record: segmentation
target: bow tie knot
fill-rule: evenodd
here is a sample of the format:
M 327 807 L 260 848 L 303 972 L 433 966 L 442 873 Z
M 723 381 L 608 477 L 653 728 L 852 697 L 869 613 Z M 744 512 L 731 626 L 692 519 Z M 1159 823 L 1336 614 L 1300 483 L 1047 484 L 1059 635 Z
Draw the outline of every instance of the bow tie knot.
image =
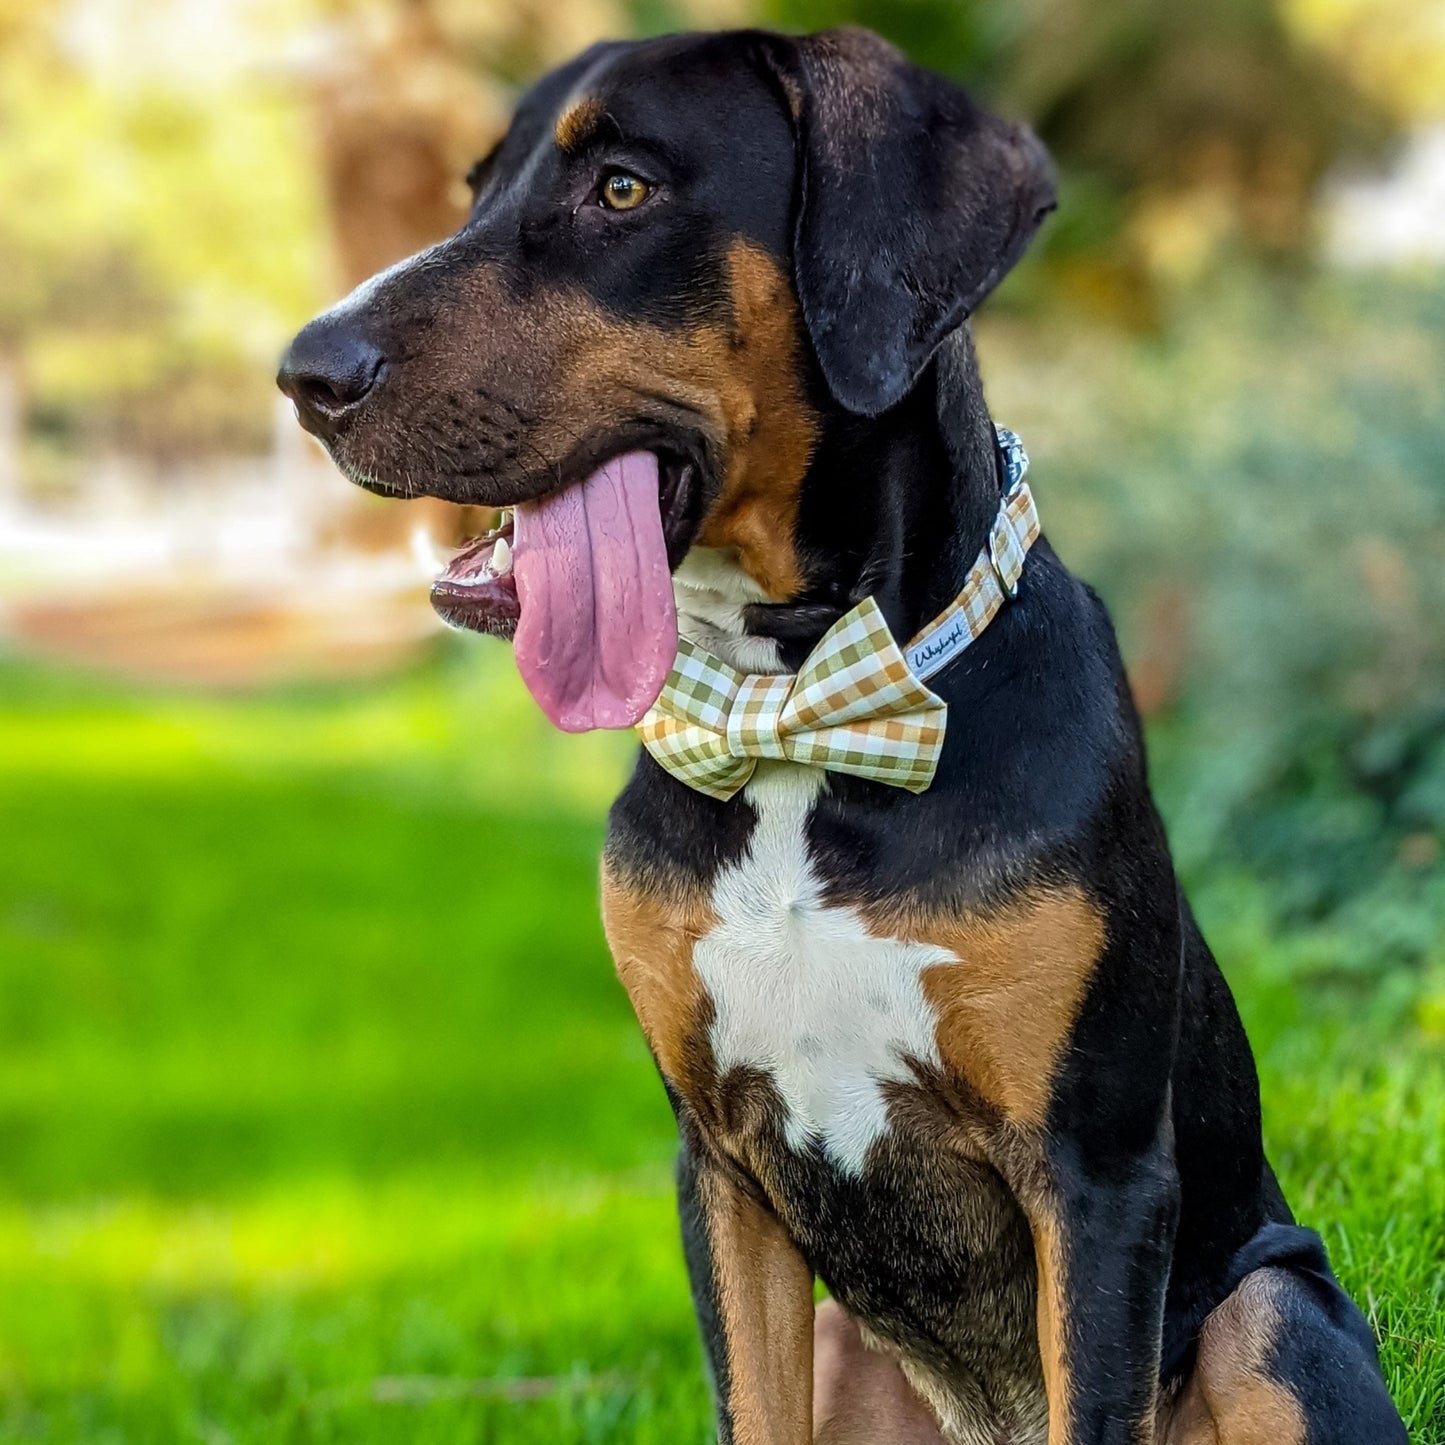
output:
M 729 754 L 735 758 L 783 759 L 787 756 L 783 730 L 789 721 L 788 704 L 798 679 L 790 675 L 749 675 L 741 677 L 732 707 L 728 710 L 726 737 Z

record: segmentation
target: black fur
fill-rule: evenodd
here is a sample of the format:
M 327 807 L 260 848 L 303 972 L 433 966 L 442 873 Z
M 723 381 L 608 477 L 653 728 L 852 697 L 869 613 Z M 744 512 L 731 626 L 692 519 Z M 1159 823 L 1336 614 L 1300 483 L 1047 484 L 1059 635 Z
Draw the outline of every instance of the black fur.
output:
M 1385 1445 L 1405 1438 L 1385 1395 L 1367 1326 L 1297 1229 L 1262 1152 L 1256 1069 L 1233 1000 L 1181 894 L 1148 786 L 1143 742 L 1111 626 L 1099 601 L 1040 540 L 1028 559 L 1017 600 L 930 685 L 948 704 L 947 744 L 933 786 L 918 796 L 839 774 L 807 820 L 809 858 L 830 903 L 857 908 L 904 900 L 936 915 L 985 913 L 1041 885 L 1075 888 L 1104 919 L 1104 944 L 1061 1057 L 1043 1127 L 1023 1130 L 963 1081 L 925 1068 L 890 1095 L 892 1125 L 857 1178 L 840 1173 L 817 1148 L 789 1146 L 774 1085 L 748 1069 L 713 1078 L 704 1028 L 693 1039 L 697 1077 L 668 1085 L 685 1141 L 678 1182 L 685 1247 L 727 1440 L 732 1439 L 730 1355 L 701 1180 L 729 1179 L 782 1222 L 802 1258 L 854 1315 L 930 1380 L 964 1440 L 1040 1440 L 1043 1402 L 1033 1227 L 1047 1219 L 1060 1236 L 1069 1433 L 1055 1420 L 1051 1445 L 1127 1445 L 1151 1435 L 1156 1401 L 1188 1387 L 1201 1325 L 1252 1268 L 1285 1271 L 1287 1309 L 1269 1373 L 1300 1405 L 1310 1445 Z M 835 618 L 870 594 L 903 640 L 955 597 L 999 504 L 1001 470 L 965 319 L 1022 250 L 1054 200 L 1040 147 L 861 31 L 799 39 L 743 32 L 596 47 L 528 92 L 507 137 L 473 174 L 478 203 L 466 227 L 418 265 L 387 278 L 362 309 L 316 322 L 329 346 L 342 326 L 387 358 L 375 396 L 327 435 L 339 459 L 379 489 L 506 505 L 567 484 L 604 454 L 642 444 L 691 460 L 702 478 L 688 541 L 720 487 L 719 457 L 692 421 L 648 397 L 564 455 L 534 455 L 546 365 L 533 330 L 506 328 L 540 298 L 582 295 L 619 325 L 640 320 L 669 334 L 727 319 L 727 247 L 743 237 L 792 278 L 805 330 L 797 366 L 817 427 L 792 537 L 804 582 L 792 596 L 749 608 L 748 627 L 794 667 Z M 747 854 L 757 817 L 744 797 L 722 804 L 685 787 L 644 754 L 610 817 L 608 873 L 658 895 L 701 888 Z M 645 217 L 606 217 L 594 204 L 598 175 L 623 165 L 656 182 L 662 201 Z M 552 138 L 559 110 L 581 92 L 601 99 L 606 113 L 575 149 Z M 297 355 L 317 353 L 310 327 Z
M 1055 204 L 1051 167 L 1044 149 L 1026 128 L 1006 125 L 977 107 L 960 89 L 915 66 L 865 33 L 845 31 L 767 47 L 794 107 L 801 168 L 792 259 L 802 311 L 829 387 L 841 405 L 871 418 L 901 401 L 943 338 L 958 327 L 1011 267 Z

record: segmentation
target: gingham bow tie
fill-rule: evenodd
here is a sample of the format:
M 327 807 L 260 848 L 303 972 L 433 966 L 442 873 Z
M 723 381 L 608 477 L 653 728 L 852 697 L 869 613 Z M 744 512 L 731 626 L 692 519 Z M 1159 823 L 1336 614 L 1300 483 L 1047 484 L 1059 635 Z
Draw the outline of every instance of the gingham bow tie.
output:
M 1010 483 L 986 543 L 956 599 L 903 649 L 896 643 L 876 601 L 869 596 L 832 625 L 795 675 L 744 674 L 684 638 L 660 697 L 638 727 L 644 745 L 661 766 L 697 790 L 726 801 L 745 785 L 760 759 L 783 759 L 865 777 L 918 793 L 930 786 L 942 751 L 948 707 L 921 681 L 955 659 L 1015 594 L 1027 551 L 1040 532 L 1036 511 L 1023 475 L 1028 463 L 1016 436 L 1000 427 L 999 440 Z
M 830 628 L 796 675 L 743 674 L 683 638 L 676 662 L 657 702 L 638 727 L 646 747 L 661 764 L 692 787 L 726 801 L 746 783 L 760 758 L 783 759 L 861 775 L 919 792 L 930 784 L 942 745 L 947 706 L 913 676 L 875 601 L 869 596 Z

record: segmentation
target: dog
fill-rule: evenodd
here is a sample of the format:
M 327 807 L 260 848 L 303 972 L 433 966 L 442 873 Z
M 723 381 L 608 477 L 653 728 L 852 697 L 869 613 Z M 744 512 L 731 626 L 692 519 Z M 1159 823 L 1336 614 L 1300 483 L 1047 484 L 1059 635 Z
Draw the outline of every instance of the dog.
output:
M 470 174 L 475 206 L 458 234 L 379 275 L 298 333 L 278 381 L 346 474 L 374 492 L 515 509 L 497 530 L 462 551 L 434 586 L 434 604 L 455 625 L 513 638 L 520 673 L 561 728 L 640 725 L 647 745 L 610 816 L 601 883 L 606 935 L 679 1122 L 681 1232 L 724 1442 L 751 1445 L 901 1441 L 937 1445 L 1382 1445 L 1405 1440 L 1366 1321 L 1335 1281 L 1317 1235 L 1296 1225 L 1262 1149 L 1257 1071 L 1230 992 L 1182 895 L 1149 788 L 1139 723 L 1106 611 L 1035 533 L 1018 450 L 986 408 L 967 318 L 1019 257 L 1056 201 L 1043 146 L 864 30 L 795 37 L 748 31 L 597 45 L 526 92 L 504 139 Z M 857 722 L 860 696 L 877 693 L 894 710 Z

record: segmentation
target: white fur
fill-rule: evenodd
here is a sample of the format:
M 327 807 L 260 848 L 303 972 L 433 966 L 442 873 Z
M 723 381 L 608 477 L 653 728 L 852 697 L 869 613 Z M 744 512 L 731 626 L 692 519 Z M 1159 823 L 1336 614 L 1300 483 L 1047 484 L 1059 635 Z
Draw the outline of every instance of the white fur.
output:
M 913 1079 L 906 1058 L 938 1065 L 935 1020 L 921 989 L 921 970 L 955 958 L 944 948 L 875 936 L 853 909 L 824 906 L 820 883 L 807 854 L 806 821 L 825 778 L 822 770 L 790 764 L 761 762 L 743 794 L 759 815 L 747 856 L 718 875 L 711 900 L 720 922 L 697 942 L 692 959 L 716 1006 L 710 1039 L 719 1071 L 747 1065 L 770 1074 L 787 1109 L 786 1138 L 795 1149 L 816 1141 L 835 1165 L 851 1175 L 861 1173 L 868 1148 L 890 1128 L 881 1083 Z
M 680 633 L 721 660 L 746 673 L 778 673 L 781 669 L 776 641 L 747 634 L 742 611 L 747 605 L 767 600 L 763 589 L 740 567 L 735 550 L 693 546 L 672 575 Z

